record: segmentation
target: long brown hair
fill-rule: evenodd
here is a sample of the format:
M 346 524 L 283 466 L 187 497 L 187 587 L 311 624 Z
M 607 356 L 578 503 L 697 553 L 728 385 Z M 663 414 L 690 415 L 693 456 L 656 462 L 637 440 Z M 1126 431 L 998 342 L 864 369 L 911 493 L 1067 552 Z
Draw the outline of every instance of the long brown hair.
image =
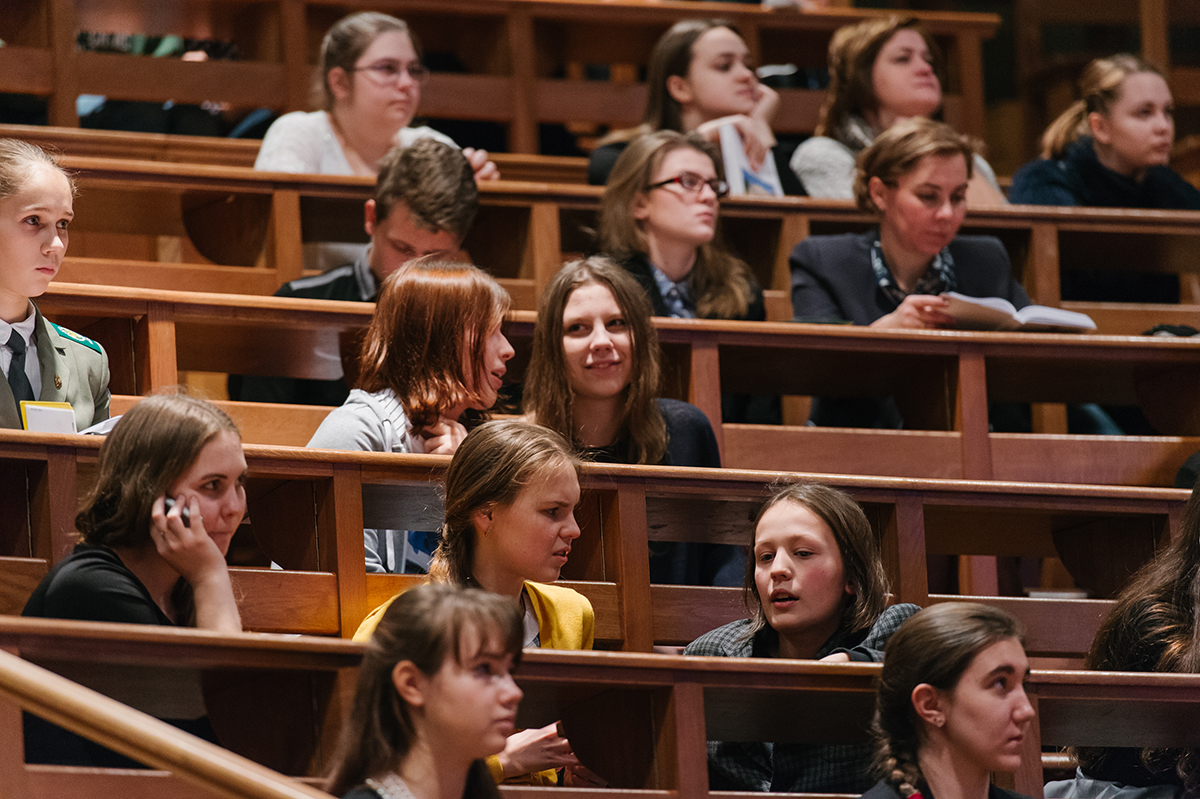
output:
M 642 124 L 635 127 L 614 132 L 602 139 L 601 145 L 613 142 L 629 141 L 639 136 L 662 130 L 682 132 L 682 107 L 666 87 L 670 76 L 688 77 L 693 57 L 693 47 L 697 39 L 709 31 L 718 28 L 727 28 L 740 36 L 740 32 L 730 21 L 723 19 L 687 19 L 676 23 L 658 39 L 651 53 L 647 68 L 647 101 Z
M 651 321 L 652 310 L 645 291 L 628 272 L 604 256 L 593 256 L 586 259 L 568 262 L 552 279 L 540 300 L 531 357 L 524 390 L 524 408 L 537 423 L 554 430 L 581 449 L 574 412 L 574 393 L 570 385 L 563 350 L 563 316 L 568 299 L 577 288 L 590 283 L 604 286 L 609 290 L 623 315 L 630 334 L 632 355 L 630 384 L 626 391 L 618 446 L 626 463 L 659 464 L 667 450 L 667 426 L 656 402 L 661 375 L 660 354 L 657 332 Z
M 152 506 L 191 466 L 205 446 L 219 433 L 229 432 L 240 437 L 238 427 L 225 412 L 209 402 L 179 393 L 150 396 L 139 401 L 119 420 L 100 448 L 96 483 L 84 499 L 74 522 L 85 544 L 98 546 L 137 548 L 151 543 L 150 526 Z
M 484 384 L 484 353 L 489 333 L 507 314 L 511 301 L 507 292 L 490 276 L 473 265 L 418 258 L 392 273 L 384 282 L 361 352 L 358 388 L 371 393 L 388 388 L 395 392 L 414 430 L 433 424 L 443 410 L 478 398 L 466 386 Z M 465 369 L 468 364 L 480 371 L 468 379 Z
M 1080 77 L 1078 85 L 1080 99 L 1076 101 L 1048 126 L 1042 137 L 1042 158 L 1061 158 L 1071 143 L 1089 132 L 1087 120 L 1089 113 L 1096 112 L 1106 116 L 1112 105 L 1119 99 L 1125 79 L 1132 75 L 1147 72 L 1163 76 L 1158 69 L 1132 54 L 1122 53 L 1106 58 L 1095 59 L 1087 65 Z
M 464 629 L 473 628 L 482 643 L 495 642 L 518 663 L 521 654 L 522 626 L 520 610 L 510 599 L 476 589 L 465 589 L 447 585 L 427 584 L 410 589 L 391 602 L 368 643 L 359 670 L 356 694 L 327 778 L 326 790 L 338 797 L 371 777 L 396 770 L 414 745 L 416 736 L 409 707 L 394 687 L 392 675 L 397 663 L 411 661 L 424 675 L 433 677 L 452 656 L 460 664 L 476 654 L 463 651 Z M 463 799 L 498 799 L 500 794 L 483 759 L 474 761 L 469 771 Z
M 445 520 L 429 571 L 432 580 L 463 586 L 471 583 L 475 561 L 476 539 L 474 515 L 483 508 L 512 505 L 524 488 L 552 469 L 569 466 L 578 473 L 579 463 L 570 446 L 562 437 L 548 428 L 514 419 L 488 421 L 471 431 L 453 455 L 445 480 Z
M 886 608 L 889 583 L 882 562 L 879 543 L 861 507 L 850 496 L 839 490 L 819 483 L 803 482 L 790 482 L 773 485 L 770 495 L 757 514 L 749 543 L 752 552 L 756 542 L 758 524 L 770 509 L 783 502 L 795 503 L 816 515 L 831 530 L 842 560 L 845 579 L 856 590 L 843 609 L 840 627 L 848 632 L 869 629 Z M 747 561 L 743 590 L 743 600 L 753 616 L 745 637 L 751 637 L 768 626 L 755 580 L 755 559 L 751 556 Z
M 723 166 L 719 151 L 714 144 L 697 135 L 664 130 L 637 138 L 630 143 L 616 161 L 605 189 L 600 212 L 600 244 L 605 253 L 620 261 L 650 251 L 646 236 L 640 222 L 634 218 L 633 207 L 635 200 L 646 192 L 666 156 L 674 150 L 688 148 L 710 157 L 719 179 L 724 177 Z M 697 247 L 696 260 L 690 278 L 698 314 L 702 318 L 730 319 L 745 316 L 752 296 L 748 265 L 725 250 L 718 238 Z
M 1200 611 L 1200 491 L 1194 489 L 1183 514 L 1178 536 L 1169 547 L 1137 572 L 1117 598 L 1113 607 L 1098 630 L 1084 668 L 1108 671 L 1148 671 L 1170 673 L 1200 673 L 1200 644 L 1198 618 Z M 1200 784 L 1200 753 L 1195 749 L 1157 749 L 1148 747 L 1141 750 L 1140 759 L 1143 766 L 1152 773 L 1177 775 L 1189 791 Z M 1103 748 L 1080 747 L 1075 752 L 1080 765 L 1089 774 L 1104 766 L 1111 752 Z
M 951 692 L 979 653 L 1001 640 L 1015 639 L 1023 643 L 1023 632 L 1018 621 L 1002 610 L 983 604 L 959 602 L 948 602 L 927 607 L 906 620 L 889 640 L 876 692 L 876 708 L 872 730 L 877 745 L 876 768 L 881 777 L 906 798 L 919 790 L 924 779 L 917 760 L 923 731 L 912 700 L 913 689 L 923 683 L 941 691 Z
M 837 29 L 830 41 L 828 55 L 830 79 L 814 135 L 836 138 L 838 132 L 852 116 L 864 117 L 879 110 L 873 82 L 873 70 L 875 62 L 884 45 L 900 30 L 911 29 L 920 34 L 928 46 L 933 62 L 933 68 L 944 86 L 943 61 L 940 48 L 916 18 L 896 16 L 869 18 L 859 23 Z

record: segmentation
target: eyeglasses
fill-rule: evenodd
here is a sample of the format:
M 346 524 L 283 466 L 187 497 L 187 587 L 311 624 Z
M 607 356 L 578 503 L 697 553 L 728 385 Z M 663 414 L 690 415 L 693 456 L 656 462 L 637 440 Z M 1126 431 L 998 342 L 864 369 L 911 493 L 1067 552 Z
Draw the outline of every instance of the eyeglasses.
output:
M 725 181 L 716 178 L 706 179 L 694 172 L 686 171 L 674 177 L 649 185 L 646 190 L 651 190 L 664 187 L 670 184 L 678 184 L 684 191 L 692 193 L 699 193 L 706 184 L 711 189 L 719 200 L 729 195 L 729 184 Z
M 361 71 L 368 71 L 378 83 L 384 84 L 396 81 L 401 75 L 406 74 L 415 82 L 422 84 L 429 78 L 430 70 L 422 64 L 415 62 L 405 65 L 392 61 L 382 61 L 360 67 L 353 67 L 347 70 L 348 72 Z

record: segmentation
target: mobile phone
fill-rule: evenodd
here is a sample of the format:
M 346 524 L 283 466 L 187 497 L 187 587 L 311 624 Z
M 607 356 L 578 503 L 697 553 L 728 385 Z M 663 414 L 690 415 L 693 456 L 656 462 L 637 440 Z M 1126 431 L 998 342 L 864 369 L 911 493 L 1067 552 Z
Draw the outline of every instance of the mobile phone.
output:
M 180 517 L 184 526 L 190 528 L 190 514 L 188 505 L 186 503 L 181 507 Z M 176 503 L 175 497 L 166 496 L 164 500 L 164 514 L 169 513 Z

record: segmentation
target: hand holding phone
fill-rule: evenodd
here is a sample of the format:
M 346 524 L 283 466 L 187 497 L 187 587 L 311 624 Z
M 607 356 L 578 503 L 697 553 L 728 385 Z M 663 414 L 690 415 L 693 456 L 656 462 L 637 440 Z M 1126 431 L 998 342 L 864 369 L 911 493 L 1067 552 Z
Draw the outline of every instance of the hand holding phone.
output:
M 180 518 L 184 526 L 190 528 L 190 512 L 186 501 L 181 508 Z M 169 513 L 176 504 L 176 499 L 167 495 L 164 499 L 164 514 Z

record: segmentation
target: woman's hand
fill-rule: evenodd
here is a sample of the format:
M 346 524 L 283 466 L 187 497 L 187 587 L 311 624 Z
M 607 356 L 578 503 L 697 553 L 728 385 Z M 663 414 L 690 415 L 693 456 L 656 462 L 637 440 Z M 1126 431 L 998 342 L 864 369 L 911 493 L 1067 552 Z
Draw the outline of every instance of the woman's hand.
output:
M 516 732 L 507 738 L 505 748 L 498 757 L 506 778 L 547 769 L 578 766 L 579 762 L 572 751 L 568 740 L 558 734 L 556 722 L 539 729 L 529 729 Z
M 707 139 L 719 144 L 720 136 L 719 131 L 722 126 L 732 124 L 739 134 L 751 168 L 756 171 L 761 168 L 775 143 L 775 138 L 769 125 L 762 120 L 748 115 L 731 115 L 706 122 L 698 127 L 695 132 Z
M 197 628 L 229 633 L 241 632 L 242 628 L 225 558 L 206 530 L 198 501 L 195 495 L 184 492 L 175 497 L 175 505 L 168 513 L 165 508 L 165 495 L 156 499 L 151 514 L 151 536 L 158 554 L 192 587 Z M 189 511 L 188 525 L 183 524 L 182 513 L 185 506 Z
M 566 787 L 596 788 L 608 788 L 608 782 L 581 764 L 567 766 L 564 770 L 564 783 Z
M 872 323 L 870 327 L 901 329 L 922 329 L 955 327 L 955 319 L 944 311 L 949 302 L 944 298 L 936 295 L 920 295 L 914 294 L 906 297 L 897 309 Z
M 467 158 L 474 172 L 476 183 L 488 180 L 497 180 L 501 177 L 499 170 L 495 163 L 490 160 L 487 150 L 464 147 L 461 152 Z
M 457 421 L 444 417 L 440 417 L 436 423 L 422 431 L 425 442 L 425 454 L 443 454 L 452 455 L 466 437 L 467 432 L 464 426 Z
M 774 121 L 781 102 L 778 92 L 762 83 L 757 83 L 754 97 L 755 105 L 749 116 L 754 119 L 759 120 L 770 128 Z
M 849 654 L 844 652 L 837 652 L 818 659 L 822 662 L 839 663 L 847 663 L 851 662 Z

